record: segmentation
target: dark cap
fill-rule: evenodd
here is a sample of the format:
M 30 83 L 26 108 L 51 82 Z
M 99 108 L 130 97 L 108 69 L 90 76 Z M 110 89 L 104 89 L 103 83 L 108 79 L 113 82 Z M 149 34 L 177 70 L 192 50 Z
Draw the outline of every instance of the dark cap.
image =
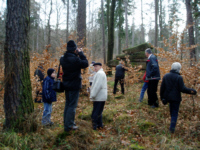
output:
M 94 63 L 93 66 L 98 65 L 102 66 L 102 64 L 100 63 Z

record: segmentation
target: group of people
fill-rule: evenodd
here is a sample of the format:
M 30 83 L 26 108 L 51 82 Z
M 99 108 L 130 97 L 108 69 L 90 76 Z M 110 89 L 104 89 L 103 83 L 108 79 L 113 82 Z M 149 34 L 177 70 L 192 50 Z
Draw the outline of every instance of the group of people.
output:
M 71 39 L 67 44 L 67 50 L 64 55 L 60 59 L 60 63 L 63 72 L 62 79 L 65 91 L 66 100 L 65 104 L 64 115 L 64 131 L 77 130 L 78 128 L 75 122 L 75 115 L 79 97 L 79 93 L 82 86 L 81 79 L 82 81 L 81 73 L 81 69 L 85 69 L 89 66 L 88 61 L 82 50 L 77 47 L 76 43 Z M 181 92 L 191 94 L 196 94 L 197 92 L 193 89 L 186 88 L 184 84 L 183 79 L 180 74 L 181 67 L 180 63 L 177 62 L 172 64 L 171 71 L 164 76 L 161 84 L 160 95 L 161 100 L 169 103 L 171 119 L 170 132 L 174 133 L 177 120 L 179 108 L 181 100 Z M 90 92 L 90 99 L 93 103 L 93 110 L 91 116 L 92 124 L 92 128 L 95 130 L 103 128 L 102 115 L 105 103 L 107 99 L 107 78 L 101 63 L 92 62 L 90 67 L 94 67 L 94 71 L 89 69 L 91 74 L 91 78 L 89 78 L 91 87 Z M 142 102 L 144 94 L 147 89 L 148 99 L 148 104 L 153 108 L 159 107 L 157 92 L 158 83 L 160 79 L 160 73 L 159 68 L 158 61 L 155 55 L 153 55 L 151 49 L 149 48 L 145 50 L 145 54 L 147 58 L 146 67 L 146 71 L 143 79 L 145 83 L 142 88 L 139 101 Z M 56 76 L 54 69 L 50 68 L 47 72 L 48 76 L 44 79 L 43 84 L 43 90 L 42 94 L 44 106 L 44 110 L 42 120 L 42 125 L 52 125 L 51 119 L 52 106 L 52 102 L 56 102 L 56 92 L 52 88 L 54 80 Z M 115 82 L 114 87 L 113 94 L 116 94 L 117 84 L 119 82 L 121 86 L 121 91 L 124 95 L 124 81 L 125 71 L 127 71 L 121 63 L 116 67 Z
M 165 104 L 169 103 L 170 112 L 171 120 L 170 128 L 169 129 L 171 133 L 175 133 L 175 128 L 178 116 L 179 108 L 180 104 L 182 100 L 181 96 L 181 92 L 184 93 L 196 95 L 197 91 L 196 90 L 185 87 L 182 76 L 180 75 L 181 65 L 179 62 L 174 62 L 171 67 L 171 71 L 165 75 L 164 76 L 161 84 L 160 91 L 160 95 L 161 101 Z M 148 59 L 147 58 L 146 65 L 146 71 L 143 77 L 144 84 L 141 90 L 139 101 L 140 102 L 142 102 L 144 97 L 145 91 L 147 90 L 148 101 L 148 105 L 152 107 L 153 108 L 159 107 L 157 92 L 157 89 L 160 78 L 160 72 L 159 68 L 158 61 L 155 55 L 153 55 L 151 49 L 149 48 L 145 50 L 145 54 Z M 124 94 L 124 78 L 125 70 L 121 63 L 116 68 L 115 82 L 114 89 L 113 93 L 115 94 L 116 92 L 116 88 L 118 81 L 120 81 L 122 94 Z

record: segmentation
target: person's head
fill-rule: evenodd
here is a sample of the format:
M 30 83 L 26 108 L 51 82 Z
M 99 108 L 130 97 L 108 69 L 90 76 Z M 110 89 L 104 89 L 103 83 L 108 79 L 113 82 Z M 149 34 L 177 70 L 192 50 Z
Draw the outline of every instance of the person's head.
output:
M 173 70 L 179 73 L 180 73 L 181 68 L 181 64 L 178 62 L 174 62 L 171 67 L 171 70 Z
M 93 66 L 95 63 L 95 61 L 92 61 Z
M 75 52 L 77 50 L 77 46 L 75 42 L 76 41 L 71 40 L 69 42 L 68 40 L 67 47 L 67 51 L 70 52 Z
M 50 77 L 55 78 L 56 76 L 56 72 L 53 68 L 49 68 L 47 72 L 47 75 Z
M 145 54 L 147 58 L 152 54 L 152 52 L 150 48 L 148 48 L 145 50 Z
M 93 64 L 95 71 L 96 72 L 97 72 L 102 68 L 102 64 L 100 63 L 94 63 L 94 66 Z

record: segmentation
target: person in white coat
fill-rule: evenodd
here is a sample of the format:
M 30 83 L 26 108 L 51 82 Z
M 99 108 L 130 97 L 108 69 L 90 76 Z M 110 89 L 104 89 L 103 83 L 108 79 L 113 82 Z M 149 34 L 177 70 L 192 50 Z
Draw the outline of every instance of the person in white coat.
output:
M 96 71 L 90 93 L 90 100 L 93 101 L 93 107 L 92 116 L 91 114 L 93 128 L 94 130 L 98 129 L 103 128 L 102 115 L 105 103 L 105 102 L 107 99 L 107 78 L 105 72 L 103 71 L 102 64 L 100 63 L 95 63 L 94 66 L 95 71 Z

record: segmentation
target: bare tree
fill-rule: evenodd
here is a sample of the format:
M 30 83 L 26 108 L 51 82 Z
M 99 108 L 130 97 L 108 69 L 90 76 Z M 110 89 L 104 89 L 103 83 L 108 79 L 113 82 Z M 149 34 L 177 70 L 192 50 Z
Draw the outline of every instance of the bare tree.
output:
M 116 4 L 116 0 L 112 0 L 111 3 L 111 9 L 110 13 L 109 22 L 110 24 L 109 25 L 108 40 L 108 49 L 107 53 L 108 51 L 107 58 L 107 62 L 113 59 L 113 55 L 114 41 L 114 13 Z
M 67 0 L 67 16 L 66 29 L 66 44 L 68 42 L 69 32 L 69 0 Z
M 52 5 L 52 0 L 50 2 L 50 11 L 48 17 L 48 21 L 47 25 L 48 29 L 48 40 L 47 44 L 49 45 L 51 42 L 51 25 L 50 24 L 52 11 L 52 7 L 53 3 Z
M 128 48 L 128 42 L 129 44 L 128 39 L 128 0 L 126 0 L 124 1 L 125 9 L 125 19 L 126 33 L 126 48 Z
M 78 0 L 78 9 L 77 24 L 77 32 L 78 40 L 77 38 L 78 44 L 81 47 L 85 47 L 86 45 L 86 0 Z
M 188 30 L 189 38 L 189 46 L 195 45 L 194 34 L 193 22 L 192 11 L 191 4 L 191 0 L 187 0 L 185 1 L 187 13 L 187 25 L 189 26 Z M 196 60 L 195 53 L 195 48 L 193 48 L 192 50 L 191 48 L 190 54 L 190 58 Z
M 158 25 L 157 21 L 158 15 L 158 0 L 155 0 L 155 33 L 154 46 L 157 47 L 158 35 Z
M 104 64 L 106 64 L 106 56 L 105 43 L 105 33 L 104 24 L 105 26 L 104 21 L 104 9 L 103 8 L 104 4 L 104 0 L 101 0 L 101 13 L 102 27 L 102 48 L 103 54 Z
M 141 30 L 142 37 L 141 40 L 142 38 L 141 42 L 144 43 L 145 39 L 144 30 L 143 18 L 144 20 L 143 15 L 143 1 L 141 0 L 141 21 L 142 19 Z

